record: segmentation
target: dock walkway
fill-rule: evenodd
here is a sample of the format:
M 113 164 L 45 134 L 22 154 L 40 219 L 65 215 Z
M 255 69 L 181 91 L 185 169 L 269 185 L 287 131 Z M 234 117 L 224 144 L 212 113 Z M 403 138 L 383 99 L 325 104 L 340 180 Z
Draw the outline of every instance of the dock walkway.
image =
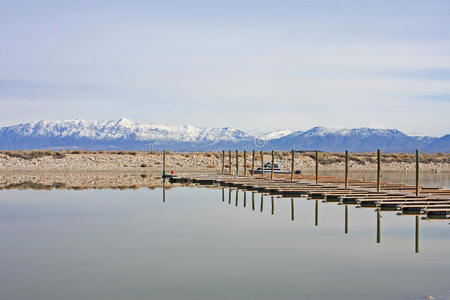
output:
M 348 181 L 347 187 L 344 186 L 344 179 L 336 177 L 320 177 L 317 184 L 313 175 L 296 175 L 292 181 L 286 176 L 278 174 L 272 179 L 264 177 L 204 174 L 185 174 L 183 175 L 166 175 L 172 183 L 192 183 L 200 185 L 230 187 L 279 197 L 292 198 L 306 198 L 348 205 L 357 205 L 361 207 L 373 207 L 380 211 L 397 211 L 401 214 L 416 215 L 423 215 L 430 219 L 445 219 L 450 218 L 450 190 L 437 187 L 419 186 L 420 194 L 416 195 L 416 186 L 403 184 L 381 182 L 379 191 L 377 187 L 377 182 L 358 180 L 353 179 Z

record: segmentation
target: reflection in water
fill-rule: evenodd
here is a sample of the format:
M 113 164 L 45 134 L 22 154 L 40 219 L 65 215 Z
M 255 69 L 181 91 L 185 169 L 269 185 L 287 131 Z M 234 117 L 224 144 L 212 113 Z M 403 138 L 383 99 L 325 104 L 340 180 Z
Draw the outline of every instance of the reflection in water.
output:
M 377 243 L 381 243 L 381 229 L 380 231 L 381 223 L 381 216 L 380 209 L 378 209 L 377 212 Z
M 260 212 L 263 212 L 263 200 L 264 196 L 261 192 L 260 205 Z
M 252 209 L 254 212 L 255 208 L 255 196 L 254 198 L 255 192 L 252 192 Z
M 351 211 L 353 231 L 351 237 L 339 235 L 342 224 L 342 207 L 325 202 L 321 209 L 321 229 L 313 225 L 312 201 L 274 197 L 273 206 L 277 205 L 277 215 L 271 216 L 226 207 L 226 190 L 174 188 L 167 195 L 167 203 L 162 203 L 163 191 L 147 190 L 119 192 L 113 191 L 55 191 L 51 193 L 6 191 L 0 196 L 0 237 L 3 242 L 0 246 L 0 266 L 9 271 L 0 278 L 0 299 L 124 299 L 218 299 L 223 298 L 268 300 L 273 299 L 339 299 L 422 299 L 429 294 L 438 299 L 447 299 L 450 262 L 447 258 L 450 244 L 450 231 L 435 222 L 414 223 L 411 216 L 402 218 L 388 212 L 384 213 L 384 249 L 367 246 L 367 237 L 373 244 L 373 222 L 368 222 L 376 212 L 371 209 L 355 209 Z M 421 242 L 429 242 L 427 249 L 413 258 L 404 252 L 413 252 L 413 228 L 416 224 L 416 251 L 418 251 L 419 224 L 425 232 Z M 308 213 L 305 219 L 301 212 L 295 223 L 286 218 L 286 214 L 294 215 L 294 200 L 297 210 Z M 212 210 L 221 208 L 221 212 L 211 217 Z M 446 294 L 436 294 L 443 287 Z M 42 270 L 46 270 L 46 276 L 41 276 Z M 227 294 L 231 286 L 233 294 Z
M 271 208 L 271 214 L 274 215 L 274 196 L 271 196 L 271 206 L 272 210 Z
M 166 199 L 165 194 L 166 190 L 165 183 L 165 177 L 163 180 L 163 202 L 165 202 L 165 197 Z
M 418 253 L 419 253 L 419 216 L 416 216 L 415 219 L 415 252 Z
M 318 200 L 314 200 L 316 201 L 315 206 L 315 226 L 318 226 L 318 212 L 319 214 Z
M 294 221 L 295 220 L 295 216 L 294 213 L 295 215 L 294 202 L 294 198 L 291 198 L 291 221 Z
M 376 243 L 381 244 L 381 219 L 382 217 L 380 209 L 377 209 L 376 212 L 377 223 L 376 227 L 377 232 Z M 419 254 L 419 216 L 415 216 L 415 252 Z M 344 207 L 345 218 L 344 221 L 344 229 L 346 235 L 349 231 L 349 206 L 347 203 Z M 314 225 L 317 226 L 319 225 L 319 200 L 315 200 L 315 220 Z M 295 213 L 294 198 L 290 198 L 291 221 L 295 221 Z M 275 216 L 275 197 L 271 194 L 271 214 Z M 263 212 L 264 206 L 264 194 L 260 192 L 260 212 Z M 252 210 L 255 211 L 255 193 L 257 192 L 252 191 L 251 194 Z M 240 190 L 236 189 L 235 202 L 235 206 L 238 207 L 239 199 L 239 191 Z M 244 202 L 243 206 L 246 207 L 247 197 L 247 190 L 242 190 L 243 192 Z M 228 201 L 231 205 L 232 190 L 230 187 L 229 192 Z M 225 202 L 225 188 L 222 188 L 222 202 Z M 165 186 L 163 183 L 163 202 L 165 202 Z
M 348 205 L 345 205 L 345 232 L 347 235 L 348 231 Z

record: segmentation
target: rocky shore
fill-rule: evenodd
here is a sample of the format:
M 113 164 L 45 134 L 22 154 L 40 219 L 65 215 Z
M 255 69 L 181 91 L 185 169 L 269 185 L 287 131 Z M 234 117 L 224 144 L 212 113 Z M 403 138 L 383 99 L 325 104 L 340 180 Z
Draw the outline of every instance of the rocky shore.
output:
M 16 152 L 0 151 L 0 172 L 17 171 L 71 172 L 101 172 L 108 171 L 120 172 L 124 171 L 143 172 L 157 172 L 162 170 L 163 161 L 161 152 L 138 152 L 134 151 L 106 152 L 99 151 L 95 152 L 71 151 L 54 152 L 50 151 Z M 166 158 L 166 170 L 180 172 L 222 172 L 222 152 L 196 152 L 194 153 L 167 153 Z M 384 154 L 382 158 L 382 169 L 389 171 L 413 171 L 415 167 L 415 156 L 411 154 Z M 450 171 L 450 154 L 443 153 L 439 154 L 421 154 L 421 170 L 435 172 Z M 353 170 L 376 170 L 376 158 L 374 153 L 356 153 L 350 155 L 349 167 Z M 344 155 L 340 153 L 319 153 L 319 169 L 324 170 L 342 170 L 344 166 Z M 315 168 L 315 159 L 313 153 L 296 153 L 294 170 L 310 171 Z M 279 163 L 282 169 L 289 170 L 291 166 L 291 154 L 287 152 L 275 152 L 275 161 Z M 243 154 L 239 152 L 239 169 L 243 170 L 244 164 Z M 247 168 L 251 168 L 251 153 L 247 153 Z M 258 153 L 256 157 L 255 167 L 260 167 L 261 158 Z M 232 171 L 235 172 L 235 153 L 232 152 Z M 266 153 L 263 160 L 267 162 L 271 160 L 271 153 Z M 227 171 L 229 166 L 228 153 L 226 153 L 225 162 L 225 167 Z

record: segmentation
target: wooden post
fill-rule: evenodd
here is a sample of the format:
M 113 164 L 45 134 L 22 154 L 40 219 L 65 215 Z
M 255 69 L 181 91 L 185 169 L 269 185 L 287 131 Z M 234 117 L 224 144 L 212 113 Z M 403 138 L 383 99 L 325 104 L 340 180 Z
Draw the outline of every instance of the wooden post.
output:
M 244 172 L 244 176 L 247 176 L 246 160 L 246 150 L 244 150 L 243 152 L 243 156 L 244 168 L 243 166 Z
M 238 199 L 239 191 L 240 190 L 236 189 L 236 193 L 235 197 L 236 196 L 235 201 L 235 205 L 237 208 L 238 204 Z
M 236 176 L 239 176 L 239 161 L 238 150 L 236 150 Z
M 381 151 L 379 148 L 377 151 L 377 192 L 380 192 L 381 190 Z
M 417 149 L 416 152 L 416 196 L 419 196 L 420 194 L 420 174 L 419 157 L 419 149 Z
M 274 171 L 274 152 L 272 149 L 272 158 L 271 173 L 271 180 L 273 179 Z
M 250 175 L 254 176 L 255 162 L 255 150 L 253 150 L 252 153 L 252 174 Z
M 226 201 L 225 200 L 225 196 L 224 193 L 225 195 L 224 190 L 226 189 L 222 188 L 222 202 Z
M 349 178 L 348 179 L 349 171 L 349 155 L 347 149 L 345 152 L 345 188 L 348 188 L 348 184 Z M 346 207 L 347 209 L 347 206 Z
M 294 175 L 294 166 L 295 152 L 293 149 L 291 155 L 292 156 L 291 167 L 291 182 L 293 181 Z
M 262 173 L 260 174 L 262 174 L 262 178 L 264 178 L 264 156 L 263 151 L 259 152 L 261 153 L 261 169 Z
M 418 253 L 419 253 L 419 216 L 416 216 L 415 221 L 415 252 Z
M 222 151 L 222 175 L 225 174 L 225 151 Z
M 166 152 L 167 151 L 163 150 L 163 178 L 165 178 L 166 172 Z
M 230 201 L 228 201 L 230 205 L 231 203 L 231 199 L 232 191 L 230 187 L 229 189 L 229 193 L 228 197 L 229 195 L 228 200 Z
M 315 181 L 316 185 L 318 184 L 319 180 L 319 173 L 318 166 L 319 168 L 318 159 L 318 152 L 316 149 L 315 154 Z
M 246 190 L 244 190 L 244 209 L 246 206 Z
M 229 150 L 229 175 L 232 175 L 232 163 L 231 150 Z

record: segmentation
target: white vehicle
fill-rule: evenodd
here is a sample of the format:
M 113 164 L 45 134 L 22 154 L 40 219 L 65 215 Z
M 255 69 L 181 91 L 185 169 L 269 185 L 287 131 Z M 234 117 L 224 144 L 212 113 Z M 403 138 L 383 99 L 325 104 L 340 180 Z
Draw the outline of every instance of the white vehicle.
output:
M 290 174 L 290 171 L 285 171 L 281 170 L 278 163 L 274 163 L 274 165 L 273 170 L 275 174 Z M 264 166 L 264 173 L 271 173 L 272 169 L 272 164 L 271 162 L 267 162 Z M 261 174 L 262 172 L 262 168 L 260 167 L 254 170 L 254 174 Z M 250 168 L 250 174 L 252 170 Z

